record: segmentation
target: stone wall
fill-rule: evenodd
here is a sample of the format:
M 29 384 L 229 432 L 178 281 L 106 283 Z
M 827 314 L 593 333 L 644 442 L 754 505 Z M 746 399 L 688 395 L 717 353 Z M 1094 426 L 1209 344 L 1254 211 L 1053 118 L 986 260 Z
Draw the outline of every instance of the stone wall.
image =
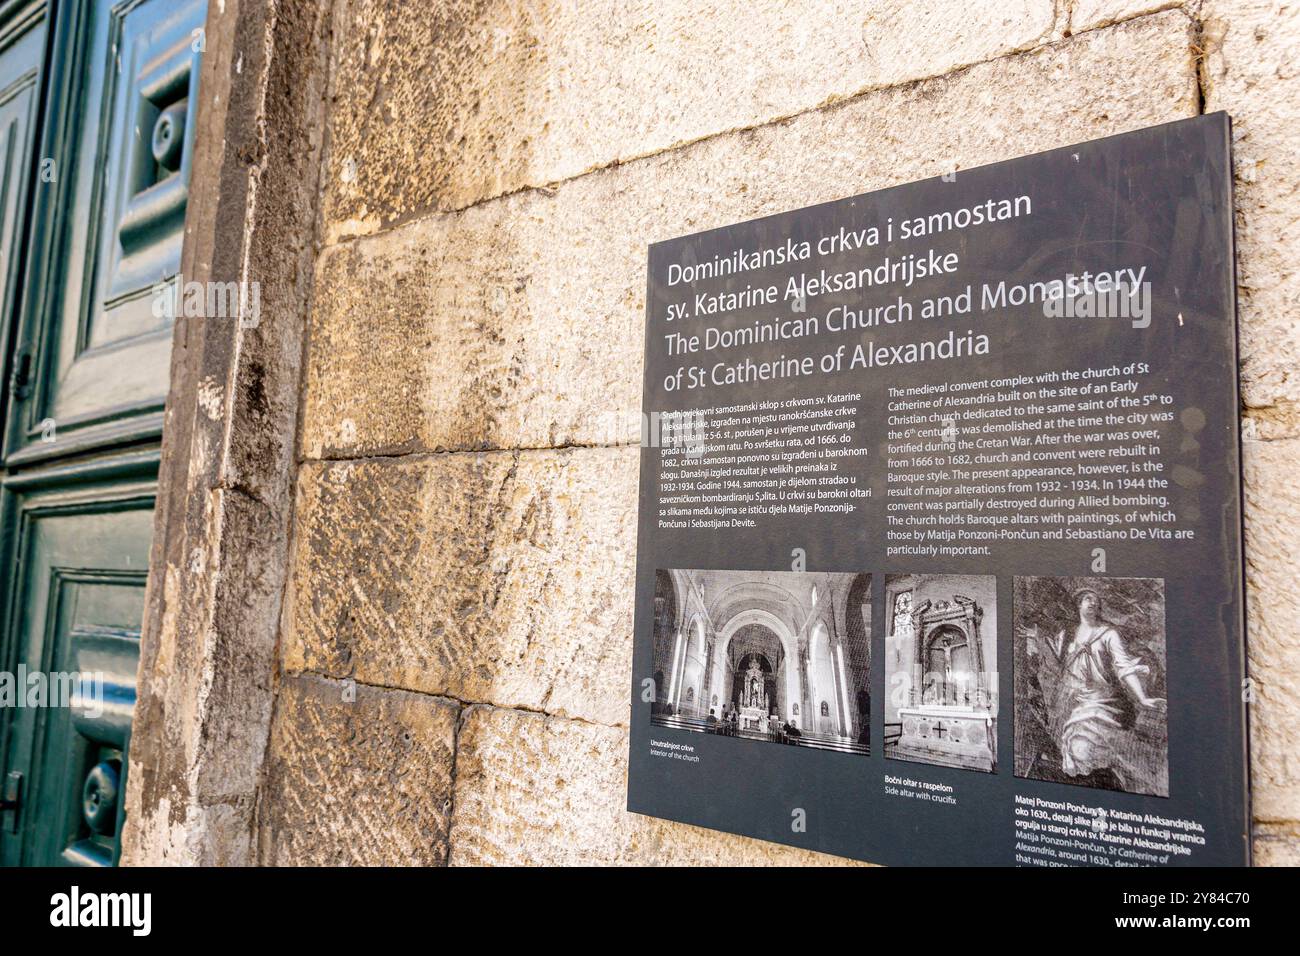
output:
M 1300 860 L 1300 710 L 1299 573 L 1300 378 L 1290 371 L 1300 351 L 1300 69 L 1300 17 L 1284 3 L 1242 0 L 1169 3 L 1116 0 L 884 0 L 830 4 L 742 0 L 451 0 L 431 13 L 400 0 L 336 0 L 313 304 L 310 309 L 293 529 L 279 645 L 279 677 L 257 814 L 256 857 L 264 863 L 828 863 L 816 854 L 631 815 L 624 812 L 646 248 L 651 241 L 1206 112 L 1227 109 L 1235 120 L 1248 555 L 1255 844 L 1260 863 Z

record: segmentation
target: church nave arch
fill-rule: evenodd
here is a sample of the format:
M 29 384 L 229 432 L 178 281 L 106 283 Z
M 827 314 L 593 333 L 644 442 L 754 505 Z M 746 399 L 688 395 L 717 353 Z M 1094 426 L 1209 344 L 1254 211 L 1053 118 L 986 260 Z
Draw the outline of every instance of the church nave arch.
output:
M 733 660 L 732 645 L 739 635 L 742 641 L 759 641 L 758 634 L 764 632 L 770 634 L 779 650 L 777 654 L 763 653 L 771 667 L 777 700 L 769 702 L 769 709 L 774 710 L 786 721 L 796 716 L 794 706 L 802 699 L 798 671 L 799 654 L 796 636 L 781 618 L 765 609 L 749 608 L 735 614 L 721 627 L 714 647 L 712 695 L 716 695 L 722 706 L 735 702 L 737 660 Z M 758 630 L 746 633 L 751 627 Z

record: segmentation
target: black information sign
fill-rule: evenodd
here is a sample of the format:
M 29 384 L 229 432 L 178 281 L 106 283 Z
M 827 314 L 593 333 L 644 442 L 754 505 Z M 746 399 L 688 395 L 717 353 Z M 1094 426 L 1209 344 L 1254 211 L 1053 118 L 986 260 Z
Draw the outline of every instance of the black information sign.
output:
M 632 811 L 888 864 L 1153 865 L 1245 864 L 1249 860 L 1238 397 L 1229 119 L 1217 113 L 657 243 L 650 250 L 628 809 Z

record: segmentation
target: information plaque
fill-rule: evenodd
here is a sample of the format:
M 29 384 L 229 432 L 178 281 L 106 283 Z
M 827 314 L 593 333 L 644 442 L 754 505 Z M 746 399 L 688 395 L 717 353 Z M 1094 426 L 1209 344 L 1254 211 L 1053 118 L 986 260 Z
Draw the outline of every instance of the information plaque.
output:
M 1239 424 L 1229 118 L 1216 113 L 656 243 L 649 254 L 628 810 L 885 864 L 1124 865 L 1241 865 L 1249 862 Z

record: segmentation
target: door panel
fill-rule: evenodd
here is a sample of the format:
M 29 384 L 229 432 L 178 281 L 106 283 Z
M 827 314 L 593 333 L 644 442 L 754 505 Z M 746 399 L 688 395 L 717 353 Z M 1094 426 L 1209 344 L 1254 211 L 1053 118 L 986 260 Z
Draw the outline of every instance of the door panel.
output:
M 38 189 L 35 225 L 51 224 L 48 259 L 33 262 L 32 288 L 44 293 L 23 312 L 22 348 L 31 364 L 30 396 L 8 430 L 7 461 L 12 466 L 91 447 L 158 435 L 166 386 L 171 334 L 170 295 L 163 295 L 179 269 L 197 97 L 199 42 L 205 9 L 203 0 L 97 0 L 60 6 L 54 57 L 82 65 L 68 76 L 66 129 L 53 124 L 45 146 L 67 178 L 57 189 Z
M 152 518 L 153 486 L 147 483 L 99 485 L 15 496 L 19 577 L 15 584 L 18 611 L 11 629 L 18 654 L 11 673 L 43 674 L 44 706 L 32 706 L 30 677 L 24 706 L 12 706 L 6 734 L 7 774 L 21 773 L 21 805 L 0 819 L 0 859 L 7 865 L 108 865 L 115 862 L 120 832 L 125 752 L 129 741 Z M 82 694 L 72 695 L 72 676 L 80 675 Z

